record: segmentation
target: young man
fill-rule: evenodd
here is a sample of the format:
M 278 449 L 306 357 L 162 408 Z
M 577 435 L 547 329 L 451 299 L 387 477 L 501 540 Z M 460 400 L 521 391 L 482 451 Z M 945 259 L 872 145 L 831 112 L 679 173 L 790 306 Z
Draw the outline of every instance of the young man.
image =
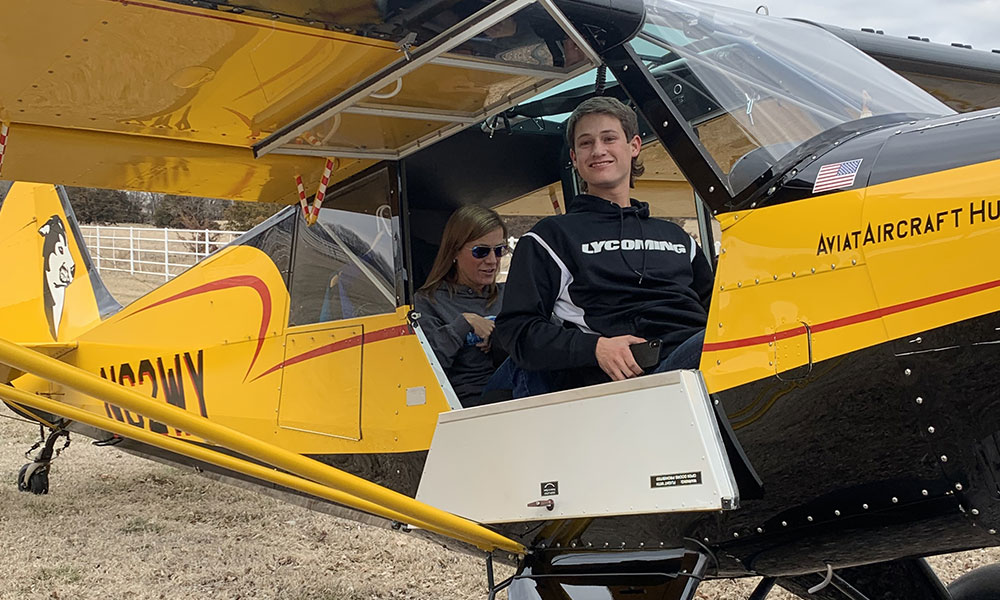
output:
M 648 372 L 698 367 L 714 277 L 707 259 L 692 238 L 674 223 L 649 217 L 649 205 L 629 198 L 629 189 L 644 169 L 638 160 L 641 144 L 635 112 L 614 98 L 595 97 L 580 104 L 566 123 L 571 160 L 587 190 L 571 201 L 567 214 L 545 218 L 520 239 L 512 259 L 503 307 L 496 321 L 495 333 L 522 373 L 515 380 L 514 397 L 642 375 L 643 371 L 634 358 L 629 345 L 660 339 L 659 363 Z

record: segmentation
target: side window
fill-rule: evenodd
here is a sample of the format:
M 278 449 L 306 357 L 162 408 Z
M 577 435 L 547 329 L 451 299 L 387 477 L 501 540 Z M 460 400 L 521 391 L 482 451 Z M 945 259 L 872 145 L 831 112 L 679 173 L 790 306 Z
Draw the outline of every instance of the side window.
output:
M 281 273 L 286 286 L 288 286 L 290 273 L 292 241 L 296 217 L 299 212 L 298 206 L 284 209 L 240 238 L 234 241 L 234 245 L 245 245 L 254 247 L 266 253 L 272 260 Z
M 291 299 L 290 326 L 337 320 L 392 312 L 396 309 L 402 278 L 398 249 L 398 201 L 389 169 L 382 169 L 329 194 L 324 201 L 316 223 L 308 227 L 302 218 L 298 218 L 290 293 Z

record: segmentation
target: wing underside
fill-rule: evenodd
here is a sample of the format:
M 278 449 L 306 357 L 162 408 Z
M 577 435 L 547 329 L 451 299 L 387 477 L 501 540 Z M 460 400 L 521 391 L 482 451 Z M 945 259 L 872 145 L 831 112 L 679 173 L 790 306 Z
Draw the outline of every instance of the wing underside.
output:
M 12 3 L 0 9 L 7 34 L 0 41 L 0 119 L 8 130 L 1 176 L 10 179 L 248 200 L 296 202 L 295 174 L 302 175 L 308 190 L 317 187 L 327 158 L 333 159 L 331 183 L 341 180 L 382 159 L 398 159 L 590 68 L 598 58 L 550 0 L 500 0 L 490 3 L 427 2 L 405 7 L 374 1 L 221 2 L 207 8 L 166 1 L 65 0 L 51 3 Z

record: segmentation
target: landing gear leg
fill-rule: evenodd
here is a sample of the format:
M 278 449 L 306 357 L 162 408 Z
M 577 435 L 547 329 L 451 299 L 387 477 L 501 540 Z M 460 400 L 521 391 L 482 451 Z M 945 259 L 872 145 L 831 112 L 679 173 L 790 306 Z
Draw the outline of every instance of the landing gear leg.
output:
M 64 429 L 53 429 L 46 438 L 43 427 L 40 433 L 41 440 L 25 453 L 27 458 L 32 451 L 41 446 L 41 448 L 31 462 L 22 466 L 18 473 L 17 483 L 19 491 L 29 491 L 35 494 L 47 494 L 49 487 L 48 475 L 51 462 L 62 450 L 68 447 L 70 443 L 69 432 Z M 60 437 L 66 437 L 65 442 L 61 448 L 55 450 L 55 444 Z
M 503 581 L 498 584 L 495 581 L 493 563 L 493 553 L 488 553 L 486 559 L 487 580 L 488 594 L 488 600 L 494 600 L 499 592 L 511 585 L 514 580 L 514 576 L 512 576 Z

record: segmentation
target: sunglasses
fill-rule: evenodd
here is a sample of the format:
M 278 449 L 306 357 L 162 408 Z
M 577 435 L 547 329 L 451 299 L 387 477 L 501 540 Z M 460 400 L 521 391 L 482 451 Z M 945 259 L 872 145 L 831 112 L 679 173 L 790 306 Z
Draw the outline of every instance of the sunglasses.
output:
M 509 246 L 505 244 L 495 246 L 489 246 L 479 245 L 471 247 L 471 254 L 476 259 L 482 259 L 487 257 L 492 251 L 498 259 L 499 258 L 507 254 L 509 250 Z

